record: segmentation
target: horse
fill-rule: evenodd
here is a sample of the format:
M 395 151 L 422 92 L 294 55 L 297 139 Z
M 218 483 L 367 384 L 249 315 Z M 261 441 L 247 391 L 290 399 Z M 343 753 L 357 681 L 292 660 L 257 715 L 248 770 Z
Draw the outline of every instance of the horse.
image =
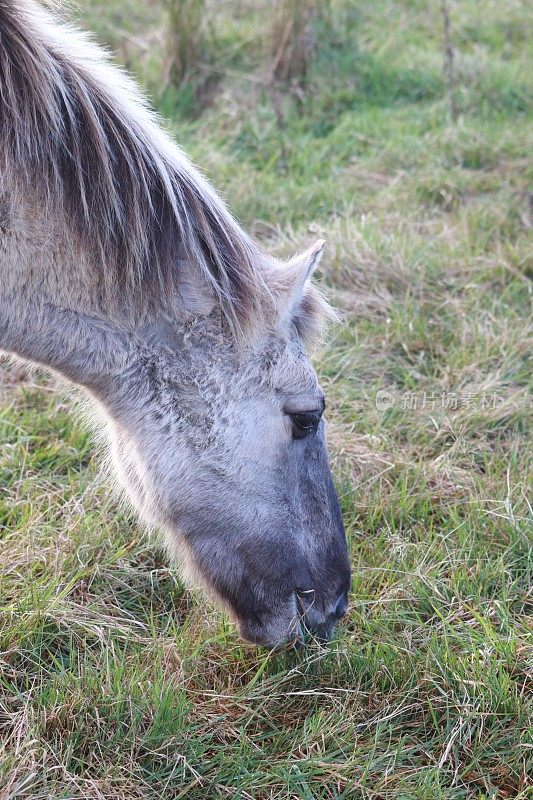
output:
M 0 0 L 0 351 L 40 366 L 81 389 L 98 413 L 119 482 L 143 523 L 162 532 L 167 547 L 186 580 L 228 611 L 244 641 L 271 648 L 312 638 L 330 640 L 337 620 L 347 612 L 350 571 L 344 527 L 328 463 L 324 419 L 325 399 L 307 352 L 332 310 L 311 280 L 322 254 L 322 240 L 286 262 L 269 255 L 243 231 L 213 188 L 163 128 L 135 84 L 92 39 L 30 0 Z

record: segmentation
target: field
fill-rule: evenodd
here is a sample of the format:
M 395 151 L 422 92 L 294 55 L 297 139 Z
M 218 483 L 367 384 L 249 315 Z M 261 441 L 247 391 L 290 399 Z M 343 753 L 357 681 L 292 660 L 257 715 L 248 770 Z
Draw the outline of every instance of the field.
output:
M 334 471 L 350 543 L 353 574 L 350 612 L 329 646 L 271 654 L 241 643 L 226 618 L 200 598 L 187 593 L 161 547 L 140 528 L 100 475 L 96 446 L 62 394 L 43 376 L 4 366 L 0 386 L 0 797 L 4 800 L 137 800 L 182 798 L 412 800 L 525 800 L 531 796 L 531 608 L 532 526 L 527 492 L 531 474 L 531 198 L 527 175 L 532 141 L 527 125 L 532 67 L 527 50 L 531 8 L 524 0 L 450 0 L 455 82 L 451 88 L 446 79 L 440 2 L 423 0 L 336 0 L 314 20 L 316 47 L 305 81 L 282 85 L 269 81 L 272 6 L 264 0 L 212 2 L 193 76 L 178 89 L 167 78 L 163 4 L 86 0 L 78 16 L 145 84 L 177 139 L 214 182 L 244 226 L 278 254 L 287 255 L 322 236 L 328 241 L 319 280 L 344 317 L 315 359 L 328 400 L 328 433 Z

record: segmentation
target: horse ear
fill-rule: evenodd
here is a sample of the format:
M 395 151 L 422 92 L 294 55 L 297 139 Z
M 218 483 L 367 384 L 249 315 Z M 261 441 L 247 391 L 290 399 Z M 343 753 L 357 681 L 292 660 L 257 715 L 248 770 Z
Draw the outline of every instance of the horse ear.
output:
M 306 287 L 314 271 L 320 262 L 325 241 L 320 239 L 309 249 L 295 256 L 285 264 L 278 277 L 281 309 L 283 317 L 291 317 L 296 313 L 304 295 Z

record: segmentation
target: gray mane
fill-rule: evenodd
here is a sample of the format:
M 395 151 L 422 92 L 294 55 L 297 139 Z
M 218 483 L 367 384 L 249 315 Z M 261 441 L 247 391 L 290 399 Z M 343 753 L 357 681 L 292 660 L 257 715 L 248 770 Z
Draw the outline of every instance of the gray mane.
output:
M 119 68 L 109 62 L 106 53 L 78 31 L 53 21 L 43 9 L 29 0 L 0 0 L 0 164 L 21 193 L 33 192 L 45 214 L 63 214 L 102 273 L 103 282 L 139 298 L 164 296 L 176 285 L 180 263 L 194 262 L 213 288 L 225 315 L 240 327 L 253 318 L 265 289 L 260 273 L 269 259 L 244 233 L 212 188 L 161 128 L 136 87 Z

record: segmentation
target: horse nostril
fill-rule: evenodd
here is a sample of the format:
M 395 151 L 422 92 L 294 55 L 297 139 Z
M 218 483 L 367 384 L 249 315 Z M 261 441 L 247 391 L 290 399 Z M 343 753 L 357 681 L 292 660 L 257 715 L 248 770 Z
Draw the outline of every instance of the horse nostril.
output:
M 334 613 L 335 619 L 339 620 L 341 618 L 345 615 L 348 609 L 348 605 L 347 596 L 343 593 L 338 599 L 334 609 Z

